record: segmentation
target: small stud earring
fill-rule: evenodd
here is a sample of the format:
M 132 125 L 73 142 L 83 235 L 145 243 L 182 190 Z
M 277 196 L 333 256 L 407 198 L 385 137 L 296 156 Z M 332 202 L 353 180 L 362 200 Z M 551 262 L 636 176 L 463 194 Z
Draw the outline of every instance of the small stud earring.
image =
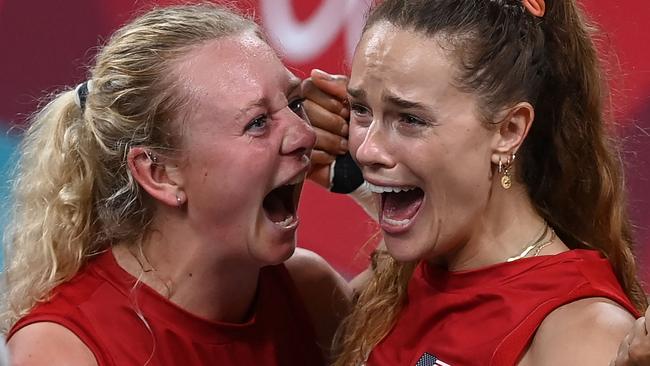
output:
M 181 198 L 179 194 L 177 192 L 176 197 L 177 205 L 179 206 L 183 205 L 181 204 L 183 203 Z
M 158 157 L 151 152 L 149 151 L 148 151 L 145 153 L 149 159 L 153 164 L 157 164 L 158 162 Z

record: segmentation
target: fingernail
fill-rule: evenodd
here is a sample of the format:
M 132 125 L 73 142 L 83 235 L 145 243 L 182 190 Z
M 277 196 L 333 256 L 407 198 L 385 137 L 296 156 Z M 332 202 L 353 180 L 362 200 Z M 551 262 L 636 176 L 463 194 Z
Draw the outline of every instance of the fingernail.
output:
M 346 152 L 347 152 L 348 148 L 348 143 L 347 139 L 341 139 L 340 142 L 340 148 Z
M 341 134 L 345 136 L 347 136 L 349 131 L 349 128 L 348 124 L 344 124 L 344 125 L 341 130 Z
M 314 69 L 314 70 L 317 74 L 318 77 L 325 80 L 332 80 L 334 79 L 333 76 L 326 72 L 322 70 L 318 69 Z

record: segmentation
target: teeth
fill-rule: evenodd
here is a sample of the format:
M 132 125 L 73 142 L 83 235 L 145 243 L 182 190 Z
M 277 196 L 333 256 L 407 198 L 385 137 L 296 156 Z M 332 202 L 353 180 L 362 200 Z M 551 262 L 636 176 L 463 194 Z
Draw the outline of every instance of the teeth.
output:
M 274 222 L 274 224 L 284 227 L 290 227 L 293 222 L 295 221 L 295 217 L 293 215 L 289 215 L 286 219 L 280 222 Z
M 379 186 L 366 182 L 368 187 L 372 193 L 388 193 L 392 192 L 396 193 L 409 191 L 413 190 L 417 187 L 411 186 L 394 187 L 388 186 Z
M 386 218 L 384 217 L 382 220 L 386 223 L 387 223 L 393 226 L 403 226 L 407 224 L 411 221 L 411 219 L 397 220 Z

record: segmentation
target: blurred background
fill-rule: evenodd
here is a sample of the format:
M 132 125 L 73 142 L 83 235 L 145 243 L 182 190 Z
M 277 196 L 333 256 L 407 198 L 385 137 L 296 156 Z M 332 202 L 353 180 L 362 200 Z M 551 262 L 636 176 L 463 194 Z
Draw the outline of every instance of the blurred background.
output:
M 20 138 L 21 125 L 48 93 L 74 86 L 85 79 L 96 50 L 114 30 L 138 12 L 148 9 L 155 4 L 169 4 L 179 1 L 127 0 L 0 0 L 0 196 L 7 203 L 8 179 L 14 160 L 13 153 Z M 650 26 L 650 3 L 646 0 L 583 0 L 581 4 L 599 28 L 599 46 L 612 90 L 611 111 L 616 122 L 615 128 L 623 142 L 623 159 L 626 164 L 630 214 L 635 224 L 636 252 L 640 262 L 641 275 L 646 281 L 650 280 L 650 242 Z M 255 15 L 297 76 L 304 77 L 315 67 L 334 73 L 346 73 L 348 61 L 356 44 L 370 0 L 243 0 L 230 2 Z M 318 252 L 346 277 L 355 275 L 366 265 L 378 228 L 350 198 L 331 194 L 308 182 L 303 193 L 300 211 L 299 245 Z M 5 214 L 11 210 L 10 204 L 2 206 Z

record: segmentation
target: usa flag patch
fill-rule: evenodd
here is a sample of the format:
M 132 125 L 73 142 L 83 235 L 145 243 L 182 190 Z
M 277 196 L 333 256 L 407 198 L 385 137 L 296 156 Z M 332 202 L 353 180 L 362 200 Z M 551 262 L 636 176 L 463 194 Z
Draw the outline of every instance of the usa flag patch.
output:
M 419 358 L 415 366 L 450 366 L 450 365 L 440 360 L 436 357 L 433 355 L 426 352 Z

